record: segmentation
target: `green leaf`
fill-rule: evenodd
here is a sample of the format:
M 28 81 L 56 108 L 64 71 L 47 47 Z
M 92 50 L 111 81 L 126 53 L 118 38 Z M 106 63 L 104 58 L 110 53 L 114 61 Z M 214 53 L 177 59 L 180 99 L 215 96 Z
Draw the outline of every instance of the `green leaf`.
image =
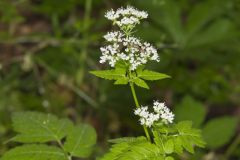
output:
M 180 104 L 177 105 L 174 112 L 176 116 L 175 118 L 179 123 L 179 121 L 190 120 L 192 121 L 194 126 L 197 127 L 198 127 L 202 124 L 205 119 L 206 114 L 206 110 L 204 106 L 200 102 L 196 101 L 191 97 L 189 96 L 185 96 L 187 97 L 184 97 Z
M 147 89 L 149 89 L 149 87 L 145 81 L 137 77 L 134 77 L 133 81 L 137 86 Z
M 182 154 L 185 148 L 189 153 L 194 153 L 194 146 L 203 147 L 204 147 L 205 143 L 202 139 L 201 133 L 200 130 L 192 128 L 192 122 L 190 121 L 184 121 L 182 122 L 177 123 L 179 124 L 168 126 L 170 125 L 164 126 L 165 125 L 159 126 L 154 126 L 154 130 L 153 132 L 154 138 L 154 142 L 158 145 L 159 149 L 163 150 L 164 152 L 165 153 L 170 154 L 174 152 L 180 154 Z
M 158 145 L 159 149 L 163 152 L 165 152 L 164 145 L 164 141 L 166 141 L 162 135 L 161 133 L 157 131 L 153 131 L 154 139 L 155 144 Z
M 66 141 L 64 145 L 64 149 L 69 152 L 72 156 L 80 157 L 84 158 L 89 156 L 91 154 L 94 144 L 95 146 L 96 140 L 96 133 L 94 129 L 94 128 L 89 125 L 85 124 L 83 124 L 74 128 L 67 136 L 67 137 Z
M 143 143 L 135 144 L 130 147 L 128 151 L 125 152 L 117 159 L 122 160 L 155 160 L 164 160 L 164 158 L 163 154 L 157 145 L 151 143 L 147 141 L 148 142 Z
M 128 151 L 131 146 L 137 143 L 143 143 L 147 141 L 146 138 L 140 137 L 135 138 L 135 137 L 126 137 L 122 138 L 113 140 L 114 141 L 112 142 L 117 144 L 113 144 L 109 152 L 104 155 L 100 160 L 116 160 L 123 154 L 127 151 Z M 131 139 L 131 141 L 127 141 L 129 140 Z
M 141 137 L 133 138 L 135 137 L 131 137 L 129 138 L 124 138 L 118 139 L 114 142 L 120 142 L 118 143 L 113 145 L 109 153 L 105 154 L 103 158 L 100 159 L 102 160 L 164 160 L 163 152 L 161 151 L 157 145 L 150 143 L 145 137 Z
M 166 160 L 174 160 L 174 158 L 169 156 L 164 159 Z
M 19 113 L 14 113 L 12 117 L 14 131 L 18 132 L 20 134 L 11 139 L 14 141 L 27 143 L 40 142 L 40 143 L 52 141 L 59 141 L 67 135 L 67 132 L 71 130 L 73 126 L 72 122 L 67 119 L 62 119 L 60 120 L 56 117 L 52 115 L 34 112 L 17 112 Z
M 65 155 L 62 151 L 61 149 L 54 147 L 41 144 L 37 145 L 35 144 L 31 144 L 33 145 L 25 145 L 17 147 L 13 149 L 12 149 L 3 155 L 2 160 L 67 160 L 67 159 Z
M 173 139 L 174 145 L 174 151 L 178 154 L 182 154 L 183 152 L 183 145 L 182 147 L 183 141 L 182 143 L 181 137 L 177 137 Z
M 114 84 L 117 85 L 123 85 L 128 84 L 129 80 L 127 77 L 124 77 L 117 79 Z
M 112 70 L 108 70 L 94 71 L 90 71 L 90 73 L 98 77 L 103 78 L 109 80 L 118 80 L 120 78 L 124 78 L 126 73 L 126 70 L 121 68 L 117 68 L 119 69 Z
M 127 70 L 127 66 L 124 61 L 120 60 L 121 61 L 117 61 L 115 65 L 115 68 L 118 69 L 124 69 L 126 71 Z
M 189 152 L 193 154 L 194 152 L 193 144 L 190 142 L 189 144 L 189 140 L 187 136 L 182 136 L 180 137 L 182 142 L 182 146 Z
M 138 77 L 143 79 L 146 80 L 158 80 L 168 78 L 170 78 L 170 76 L 162 73 L 160 73 L 153 71 L 148 70 L 145 70 L 141 71 L 137 71 L 137 75 Z
M 204 126 L 203 131 L 203 136 L 206 142 L 207 142 L 207 146 L 212 149 L 221 147 L 229 142 L 233 136 L 236 130 L 237 126 L 237 119 L 232 117 L 222 117 L 220 118 L 216 118 L 211 120 Z
M 203 147 L 205 146 L 205 143 L 202 138 L 201 131 L 197 129 L 192 128 L 192 122 L 190 121 L 182 121 L 175 125 L 175 126 L 178 131 L 178 136 L 173 137 L 176 144 L 175 145 L 176 153 L 181 153 L 182 149 L 181 147 L 185 148 L 188 152 L 193 153 L 194 153 L 194 146 Z
M 164 149 L 165 153 L 170 154 L 174 151 L 174 144 L 173 139 L 169 139 L 169 141 L 168 139 L 164 145 Z

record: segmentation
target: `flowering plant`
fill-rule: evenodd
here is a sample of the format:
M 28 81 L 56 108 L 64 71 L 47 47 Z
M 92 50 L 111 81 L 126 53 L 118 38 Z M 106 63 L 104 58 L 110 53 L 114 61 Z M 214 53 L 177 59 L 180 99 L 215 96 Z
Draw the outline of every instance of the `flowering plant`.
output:
M 91 73 L 101 78 L 111 80 L 115 80 L 115 85 L 124 85 L 129 84 L 130 86 L 134 101 L 137 108 L 134 110 L 134 114 L 140 117 L 140 124 L 142 125 L 146 136 L 136 137 L 132 137 L 115 139 L 110 141 L 113 145 L 109 153 L 103 156 L 102 160 L 149 160 L 157 159 L 160 160 L 173 160 L 176 156 L 176 154 L 182 154 L 184 150 L 194 154 L 194 146 L 204 147 L 205 143 L 202 139 L 200 130 L 192 128 L 192 122 L 188 121 L 185 121 L 174 124 L 174 115 L 165 104 L 158 101 L 154 101 L 153 106 L 153 110 L 152 114 L 147 106 L 140 106 L 137 97 L 135 90 L 135 85 L 149 90 L 148 84 L 144 81 L 150 81 L 171 78 L 168 75 L 145 69 L 146 65 L 149 61 L 154 61 L 159 62 L 160 58 L 156 48 L 149 43 L 145 42 L 138 38 L 133 36 L 135 26 L 140 23 L 141 20 L 147 18 L 148 16 L 147 12 L 138 10 L 129 6 L 128 7 L 108 11 L 105 15 L 106 18 L 112 21 L 112 24 L 117 26 L 120 30 L 116 31 L 108 32 L 104 37 L 107 42 L 106 46 L 100 48 L 102 54 L 100 58 L 100 63 L 108 63 L 112 69 L 99 71 L 91 71 Z

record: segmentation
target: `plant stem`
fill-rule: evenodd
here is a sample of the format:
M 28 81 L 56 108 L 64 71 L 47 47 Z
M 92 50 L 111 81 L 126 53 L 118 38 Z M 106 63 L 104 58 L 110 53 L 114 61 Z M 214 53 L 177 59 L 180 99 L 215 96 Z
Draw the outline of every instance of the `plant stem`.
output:
M 71 154 L 70 156 L 66 150 L 65 150 L 61 141 L 60 140 L 56 142 L 58 143 L 60 147 L 63 151 L 65 155 L 68 160 L 72 160 Z
M 228 148 L 225 154 L 224 155 L 224 159 L 229 159 L 230 156 L 235 150 L 240 143 L 240 133 L 234 140 L 233 142 Z
M 135 103 L 137 108 L 139 108 L 140 107 L 136 94 L 135 90 L 134 85 L 131 81 L 130 84 L 131 90 L 134 100 Z M 148 132 L 147 128 L 144 124 L 143 127 L 145 133 L 148 140 L 151 141 L 150 136 Z

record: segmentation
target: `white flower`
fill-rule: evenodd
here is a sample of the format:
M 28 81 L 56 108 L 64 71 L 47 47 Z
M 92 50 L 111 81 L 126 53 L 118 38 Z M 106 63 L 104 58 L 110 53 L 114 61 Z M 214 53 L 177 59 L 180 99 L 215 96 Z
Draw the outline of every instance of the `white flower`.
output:
M 173 123 L 174 117 L 174 115 L 165 104 L 166 103 L 161 103 L 157 101 L 154 101 L 153 107 L 155 112 L 159 114 L 160 114 L 160 118 L 163 119 L 164 122 L 167 123 Z
M 129 65 L 131 70 L 136 70 L 138 66 L 145 64 L 150 60 L 159 62 L 159 56 L 156 49 L 150 44 L 146 42 L 142 43 L 140 39 L 137 38 L 132 36 L 127 37 L 121 32 L 118 31 L 114 32 L 108 32 L 104 37 L 110 44 L 104 47 L 99 48 L 101 49 L 102 55 L 100 58 L 100 63 L 104 63 L 108 62 L 112 68 L 113 67 L 114 67 L 117 61 L 121 60 L 126 61 Z
M 123 38 L 124 34 L 118 31 L 114 31 L 116 32 L 109 32 L 105 35 L 103 37 L 109 42 L 121 42 L 122 40 L 122 36 Z
M 147 18 L 148 16 L 147 12 L 143 11 L 140 11 L 130 6 L 125 7 L 127 8 L 121 8 L 116 11 L 116 14 L 124 16 L 130 16 L 132 15 L 138 18 Z
M 146 123 L 146 122 L 145 118 L 140 118 L 140 120 L 139 120 L 141 125 L 145 125 Z
M 165 106 L 165 103 L 161 103 L 158 101 L 154 101 L 153 106 L 154 110 L 156 113 L 160 113 L 160 111 L 162 111 Z
M 140 123 L 141 125 L 145 125 L 149 127 L 151 127 L 154 123 L 156 121 L 159 119 L 159 116 L 155 114 L 151 113 L 149 113 L 148 108 L 149 107 L 146 106 L 138 108 L 134 111 L 134 114 L 139 116 L 140 118 Z
M 110 20 L 112 21 L 120 27 L 125 26 L 129 26 L 131 25 L 136 26 L 134 25 L 139 24 L 141 19 L 144 19 L 148 17 L 148 16 L 147 12 L 143 11 L 140 11 L 130 6 L 125 7 L 127 8 L 122 8 L 115 10 L 117 11 L 112 10 L 112 9 L 106 12 L 105 17 Z
M 148 111 L 148 107 L 146 106 L 144 107 L 142 107 L 135 110 L 134 113 L 135 115 L 139 115 L 141 117 L 146 119 L 147 117 L 148 119 L 149 112 Z
M 115 13 L 116 12 L 112 9 L 108 11 L 107 11 L 105 15 L 106 18 L 110 20 L 114 20 L 120 17 L 119 16 L 119 15 Z
M 157 101 L 154 101 L 153 106 L 154 112 L 152 113 L 151 114 L 148 110 L 148 106 L 143 106 L 134 110 L 134 114 L 139 116 L 140 117 L 140 121 L 139 119 L 141 125 L 146 125 L 147 127 L 151 127 L 154 123 L 160 120 L 164 123 L 167 124 L 173 123 L 174 118 L 174 114 L 173 114 L 166 105 L 165 107 L 165 103 L 161 103 Z

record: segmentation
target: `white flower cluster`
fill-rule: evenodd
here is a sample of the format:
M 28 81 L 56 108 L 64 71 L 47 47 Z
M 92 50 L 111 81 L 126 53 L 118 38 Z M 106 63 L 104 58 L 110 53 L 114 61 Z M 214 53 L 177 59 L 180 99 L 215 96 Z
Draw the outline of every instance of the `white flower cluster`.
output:
M 131 70 L 135 70 L 138 66 L 145 64 L 150 60 L 156 61 L 159 62 L 159 56 L 156 49 L 149 43 L 145 42 L 142 43 L 138 38 L 131 36 L 126 36 L 121 32 L 118 31 L 114 32 L 109 32 L 103 37 L 112 44 L 100 48 L 102 55 L 100 58 L 100 63 L 103 63 L 108 62 L 112 68 L 113 67 L 114 67 L 117 61 L 122 60 L 127 62 L 128 63 Z
M 146 125 L 147 127 L 151 127 L 154 123 L 155 122 L 160 120 L 161 119 L 163 123 L 168 124 L 173 123 L 174 117 L 174 115 L 165 104 L 166 103 L 161 103 L 157 101 L 156 100 L 153 104 L 153 106 L 154 112 L 152 113 L 149 112 L 147 106 L 145 106 L 135 109 L 134 114 L 139 116 L 140 118 L 140 124 L 142 125 Z
M 174 115 L 170 110 L 165 104 L 166 103 L 161 103 L 158 101 L 154 101 L 153 105 L 154 111 L 155 112 L 159 114 L 161 119 L 166 123 L 173 123 L 174 117 Z
M 109 63 L 110 67 L 115 67 L 115 64 L 119 61 L 125 61 L 131 71 L 136 70 L 140 65 L 144 65 L 150 60 L 159 62 L 159 56 L 157 52 L 157 49 L 153 47 L 150 43 L 144 42 L 137 38 L 129 35 L 133 32 L 132 31 L 136 24 L 140 23 L 141 19 L 147 18 L 148 14 L 144 11 L 140 11 L 132 7 L 128 6 L 129 7 L 117 9 L 116 11 L 112 10 L 108 11 L 105 15 L 105 17 L 112 21 L 120 27 L 121 31 L 108 32 L 104 37 L 108 43 L 106 46 L 100 48 L 102 55 L 100 58 L 100 63 Z
M 140 116 L 140 123 L 141 125 L 145 125 L 149 127 L 151 127 L 152 126 L 154 122 L 159 120 L 159 114 L 155 114 L 151 113 L 148 111 L 148 107 L 146 106 L 142 106 L 142 107 L 135 109 L 134 114 Z
M 141 19 L 147 18 L 148 16 L 147 12 L 143 11 L 140 11 L 130 6 L 129 6 L 125 8 L 120 8 L 115 11 L 113 9 L 107 12 L 106 11 L 105 17 L 110 20 L 112 21 L 120 27 L 125 26 L 134 25 L 139 24 Z

